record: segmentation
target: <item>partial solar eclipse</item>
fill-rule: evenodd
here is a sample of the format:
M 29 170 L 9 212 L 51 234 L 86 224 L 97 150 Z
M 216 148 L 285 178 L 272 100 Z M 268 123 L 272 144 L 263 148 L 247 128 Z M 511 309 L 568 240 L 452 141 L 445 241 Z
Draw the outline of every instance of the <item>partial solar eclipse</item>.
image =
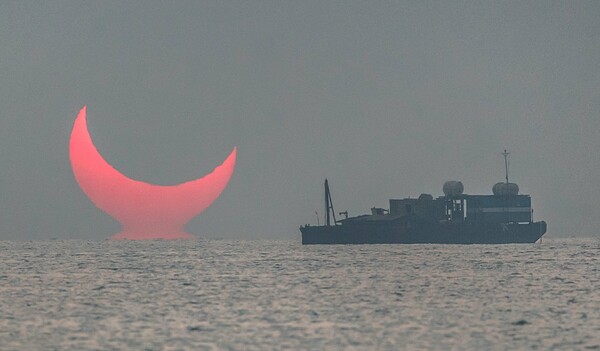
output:
M 166 186 L 152 184 L 132 179 L 122 174 L 108 163 L 99 153 L 93 143 L 87 127 L 85 105 L 79 113 L 73 127 L 70 139 L 70 162 L 76 180 L 83 191 L 96 206 L 116 219 L 122 226 L 122 231 L 112 236 L 112 239 L 142 240 L 147 239 L 181 239 L 194 238 L 184 230 L 186 223 L 210 206 L 219 196 L 227 185 L 234 171 L 236 160 L 236 151 L 235 147 L 223 163 L 208 174 L 201 178 L 176 185 Z

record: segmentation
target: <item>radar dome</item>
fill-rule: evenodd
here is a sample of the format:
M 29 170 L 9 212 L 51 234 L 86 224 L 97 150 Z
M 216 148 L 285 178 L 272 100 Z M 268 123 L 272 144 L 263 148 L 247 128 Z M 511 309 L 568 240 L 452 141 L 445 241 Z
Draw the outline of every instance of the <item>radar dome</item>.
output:
M 462 182 L 458 181 L 446 181 L 443 186 L 443 191 L 446 196 L 458 196 L 463 194 L 464 188 Z
M 513 183 L 506 183 L 502 182 L 500 183 L 496 183 L 493 187 L 493 194 L 499 196 L 514 196 L 518 194 L 519 192 L 519 188 L 517 184 Z

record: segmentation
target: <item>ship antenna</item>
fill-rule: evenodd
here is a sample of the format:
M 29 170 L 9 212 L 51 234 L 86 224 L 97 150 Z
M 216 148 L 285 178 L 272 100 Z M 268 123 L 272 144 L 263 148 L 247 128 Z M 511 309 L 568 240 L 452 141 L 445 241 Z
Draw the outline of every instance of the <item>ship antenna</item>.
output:
M 502 154 L 504 157 L 505 162 L 505 166 L 506 184 L 510 183 L 509 182 L 509 157 L 510 153 L 505 149 L 503 153 Z

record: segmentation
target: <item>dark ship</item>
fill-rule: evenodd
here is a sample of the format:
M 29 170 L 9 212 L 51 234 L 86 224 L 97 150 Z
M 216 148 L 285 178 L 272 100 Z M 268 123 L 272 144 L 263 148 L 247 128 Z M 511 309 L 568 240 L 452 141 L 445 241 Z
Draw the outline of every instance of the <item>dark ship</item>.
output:
M 340 220 L 336 220 L 327 178 L 325 182 L 325 224 L 314 226 L 309 225 L 301 226 L 302 244 L 415 244 L 420 243 L 443 244 L 489 244 L 534 243 L 545 234 L 547 225 L 544 221 L 534 222 L 530 195 L 519 194 L 519 187 L 508 180 L 508 153 L 504 150 L 506 181 L 493 185 L 493 195 L 474 195 L 464 194 L 463 184 L 458 181 L 448 181 L 443 186 L 444 195 L 434 199 L 432 195 L 422 194 L 417 198 L 389 199 L 389 209 L 371 208 L 371 214 L 348 218 L 347 211 L 338 213 L 347 217 Z

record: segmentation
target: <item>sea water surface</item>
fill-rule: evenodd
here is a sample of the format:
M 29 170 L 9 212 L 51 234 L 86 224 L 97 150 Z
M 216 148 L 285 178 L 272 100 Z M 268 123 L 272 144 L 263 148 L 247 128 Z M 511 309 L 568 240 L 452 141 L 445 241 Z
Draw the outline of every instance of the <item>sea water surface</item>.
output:
M 600 239 L 546 239 L 540 244 L 498 245 L 360 245 L 304 246 L 292 241 L 210 241 L 88 242 L 78 241 L 0 242 L 0 350 L 102 350 L 117 349 L 178 350 L 289 350 L 506 349 L 600 349 Z

